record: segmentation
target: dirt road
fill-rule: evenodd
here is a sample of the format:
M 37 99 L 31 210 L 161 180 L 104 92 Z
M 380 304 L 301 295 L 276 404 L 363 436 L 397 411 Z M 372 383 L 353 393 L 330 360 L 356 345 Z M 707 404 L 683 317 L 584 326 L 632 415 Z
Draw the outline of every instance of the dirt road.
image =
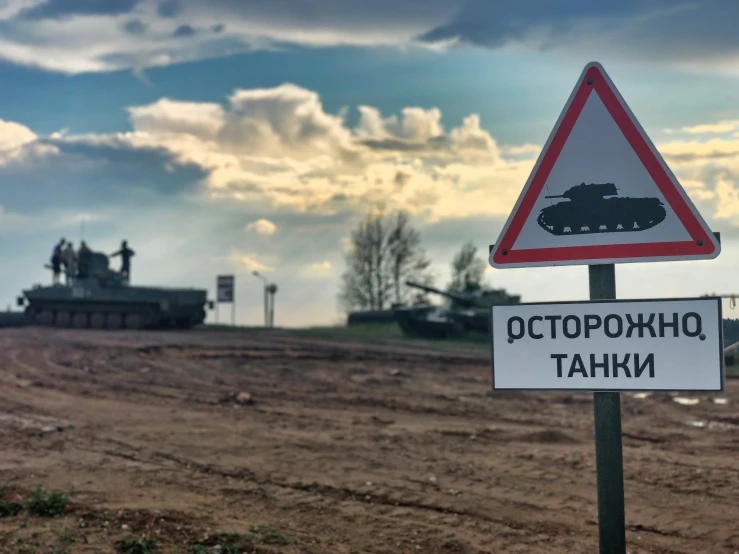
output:
M 418 346 L 315 339 L 283 331 L 244 332 L 194 331 L 177 333 L 105 332 L 25 328 L 0 330 L 0 464 L 5 502 L 24 502 L 38 486 L 63 492 L 69 499 L 66 516 L 54 518 L 32 515 L 27 509 L 0 519 L 0 552 L 15 553 L 173 552 L 205 554 L 221 543 L 221 552 L 340 553 L 597 553 L 596 487 L 591 395 L 490 393 L 488 357 L 482 352 L 436 350 Z M 669 395 L 622 395 L 628 550 L 633 553 L 739 553 L 739 381 L 729 381 L 726 395 L 692 395 L 699 403 L 685 406 Z

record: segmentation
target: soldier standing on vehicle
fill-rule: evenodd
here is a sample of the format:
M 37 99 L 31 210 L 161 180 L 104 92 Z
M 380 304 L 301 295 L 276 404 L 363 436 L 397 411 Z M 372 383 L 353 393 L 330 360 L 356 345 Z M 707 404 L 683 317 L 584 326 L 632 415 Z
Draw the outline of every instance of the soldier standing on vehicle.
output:
M 66 285 L 71 285 L 75 276 L 77 263 L 76 256 L 72 243 L 68 241 L 66 248 L 62 252 L 62 262 L 64 267 L 66 280 Z
M 60 277 L 62 260 L 63 256 L 62 249 L 65 243 L 65 239 L 63 237 L 55 246 L 52 253 L 51 262 L 53 274 L 53 285 L 60 285 L 59 281 Z
M 77 276 L 80 280 L 89 277 L 91 258 L 92 251 L 86 245 L 85 241 L 82 241 L 80 247 L 78 254 L 77 269 Z
M 110 255 L 112 257 L 120 255 L 122 260 L 120 272 L 124 280 L 128 282 L 130 278 L 130 258 L 135 255 L 135 252 L 127 246 L 127 241 L 123 239 L 120 250 Z

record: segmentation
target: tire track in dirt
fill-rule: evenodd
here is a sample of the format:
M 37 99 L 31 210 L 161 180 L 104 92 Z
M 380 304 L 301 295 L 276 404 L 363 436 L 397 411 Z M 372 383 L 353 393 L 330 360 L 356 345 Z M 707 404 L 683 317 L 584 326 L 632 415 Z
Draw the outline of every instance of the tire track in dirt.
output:
M 0 352 L 1 394 L 9 413 L 69 414 L 76 428 L 31 440 L 5 426 L 8 448 L 3 455 L 28 462 L 13 469 L 13 475 L 31 487 L 31 473 L 103 503 L 108 498 L 154 509 L 185 503 L 187 511 L 210 511 L 218 521 L 239 521 L 251 513 L 276 526 L 289 522 L 319 535 L 339 539 L 343 553 L 353 549 L 368 553 L 443 552 L 586 552 L 595 549 L 597 533 L 591 397 L 577 394 L 502 394 L 489 392 L 489 359 L 483 354 L 464 355 L 425 348 L 306 339 L 267 333 L 230 332 L 85 334 L 71 330 L 0 332 L 0 341 L 16 353 Z M 733 422 L 739 388 L 727 385 L 727 406 L 704 402 L 687 408 L 661 396 L 639 400 L 623 394 L 624 453 L 629 541 L 643 552 L 701 552 L 738 547 L 733 529 L 739 510 L 732 502 L 738 492 L 735 430 L 689 427 L 685 420 Z M 240 407 L 223 398 L 242 389 L 252 394 L 256 404 Z
M 182 469 L 209 477 L 217 477 L 246 482 L 247 485 L 260 487 L 261 494 L 267 493 L 269 497 L 275 497 L 275 493 L 269 494 L 268 489 L 285 489 L 313 496 L 317 494 L 334 502 L 350 502 L 371 507 L 381 506 L 407 508 L 424 512 L 433 512 L 445 515 L 460 516 L 494 524 L 503 528 L 521 531 L 532 534 L 546 533 L 551 535 L 575 533 L 576 529 L 562 522 L 553 523 L 537 521 L 527 522 L 525 516 L 517 514 L 517 509 L 526 513 L 542 511 L 542 505 L 497 498 L 501 505 L 499 509 L 506 513 L 508 517 L 494 517 L 491 510 L 484 512 L 477 508 L 456 508 L 449 504 L 445 505 L 422 500 L 412 500 L 408 497 L 418 496 L 418 491 L 408 490 L 397 490 L 391 495 L 343 486 L 333 486 L 316 482 L 287 481 L 260 475 L 246 468 L 233 469 L 229 470 L 198 462 L 168 453 L 154 450 L 148 452 L 119 441 L 115 441 L 116 446 L 125 447 L 136 452 L 139 456 L 127 455 L 122 456 L 143 464 L 157 464 L 158 459 L 173 462 Z M 633 532 L 646 533 L 662 537 L 678 538 L 683 541 L 700 541 L 703 535 L 686 533 L 639 524 L 628 524 L 627 529 Z M 680 550 L 656 550 L 652 552 L 667 552 L 677 554 Z M 246 493 L 246 490 L 234 489 L 235 493 Z M 237 505 L 239 501 L 232 501 L 231 506 Z
M 506 518 L 494 517 L 477 509 L 456 509 L 450 505 L 444 505 L 418 500 L 409 500 L 408 496 L 418 496 L 418 490 L 399 490 L 393 495 L 372 492 L 344 486 L 333 486 L 316 482 L 288 481 L 259 474 L 247 468 L 227 469 L 199 462 L 166 452 L 135 447 L 122 441 L 111 441 L 117 447 L 133 451 L 137 455 L 117 453 L 113 454 L 146 465 L 157 465 L 167 470 L 158 460 L 173 462 L 182 469 L 210 477 L 214 476 L 247 482 L 258 486 L 278 488 L 307 493 L 311 495 L 317 494 L 335 501 L 350 501 L 368 505 L 380 504 L 395 507 L 413 508 L 418 510 L 436 512 L 448 515 L 465 516 L 516 529 L 525 530 L 530 528 L 516 520 L 512 512 L 517 509 L 538 510 L 542 507 L 531 503 L 506 499 L 498 499 L 502 509 L 511 516 Z M 536 521 L 535 527 L 540 532 L 543 528 L 553 533 L 555 526 Z M 111 454 L 111 449 L 101 449 L 100 453 Z M 561 524 L 557 523 L 556 528 L 562 530 Z

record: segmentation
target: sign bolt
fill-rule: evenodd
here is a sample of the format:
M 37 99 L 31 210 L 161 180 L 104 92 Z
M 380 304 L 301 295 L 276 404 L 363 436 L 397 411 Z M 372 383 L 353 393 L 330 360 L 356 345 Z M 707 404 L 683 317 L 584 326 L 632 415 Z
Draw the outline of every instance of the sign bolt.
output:
M 701 247 L 702 247 L 704 243 L 703 240 L 698 240 L 697 243 L 698 246 Z
M 509 344 L 512 344 L 514 341 L 513 337 L 512 339 L 510 336 L 507 340 Z
M 704 334 L 700 334 L 699 336 L 699 340 L 704 341 L 706 339 L 706 335 Z
M 502 253 L 505 257 L 508 253 L 508 250 L 507 249 L 503 249 Z

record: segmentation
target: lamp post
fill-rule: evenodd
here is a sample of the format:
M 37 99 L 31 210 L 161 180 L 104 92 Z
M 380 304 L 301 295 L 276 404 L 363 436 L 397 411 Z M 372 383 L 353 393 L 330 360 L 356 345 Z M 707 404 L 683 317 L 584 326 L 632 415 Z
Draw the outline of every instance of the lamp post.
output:
M 253 275 L 261 279 L 264 283 L 264 315 L 265 327 L 269 327 L 268 297 L 268 291 L 269 283 L 266 277 L 265 277 L 255 270 L 253 271 Z
M 274 327 L 274 302 L 275 294 L 278 289 L 276 284 L 272 283 L 267 288 L 267 290 L 270 295 L 270 306 L 269 325 L 270 329 Z

